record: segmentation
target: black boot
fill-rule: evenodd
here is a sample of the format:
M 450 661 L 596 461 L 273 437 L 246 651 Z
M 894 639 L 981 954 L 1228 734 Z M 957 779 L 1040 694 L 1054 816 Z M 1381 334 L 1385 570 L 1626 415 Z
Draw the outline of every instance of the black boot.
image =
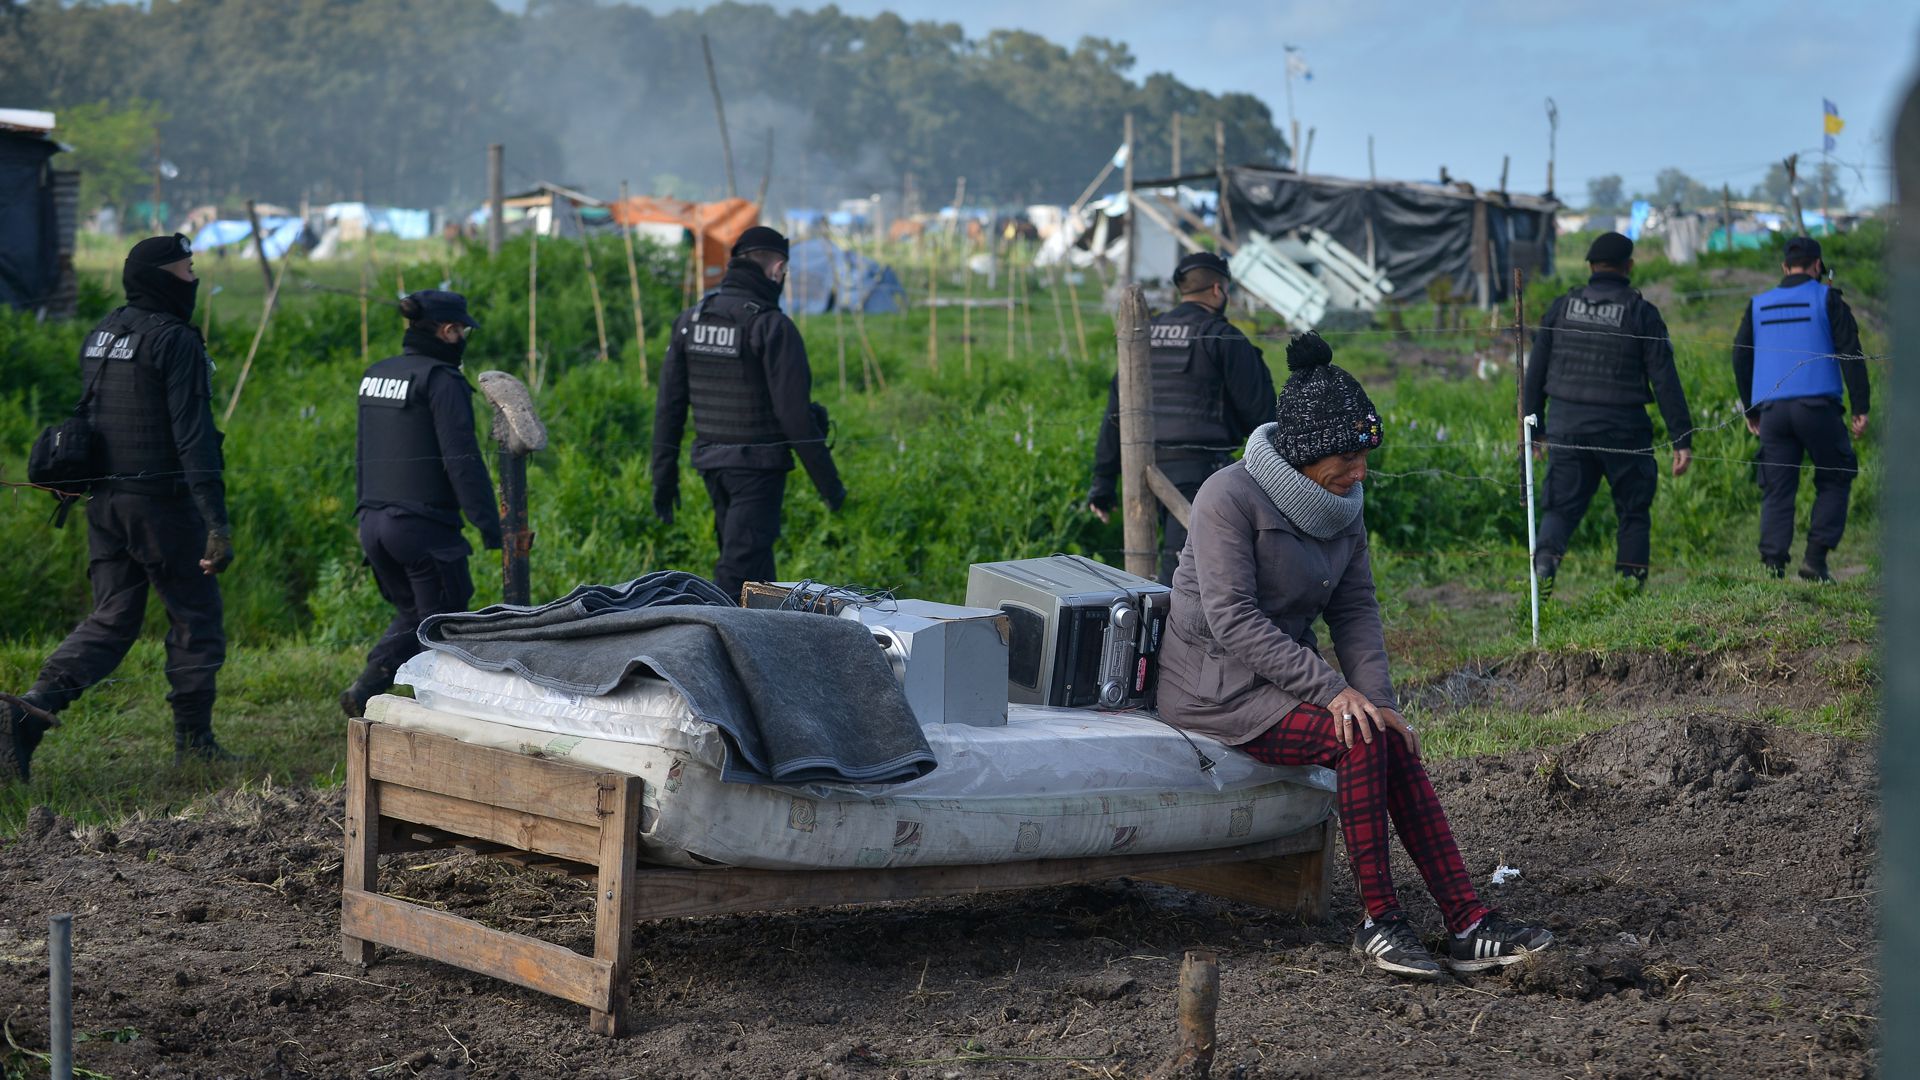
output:
M 340 696 L 340 706 L 349 720 L 363 717 L 368 703 L 372 698 L 387 691 L 393 684 L 393 670 L 368 666 Z
M 190 762 L 210 764 L 231 763 L 243 760 L 238 756 L 226 750 L 218 744 L 209 725 L 182 726 L 176 722 L 174 737 L 175 746 L 174 761 L 176 767 Z
M 56 716 L 27 700 L 10 694 L 0 694 L 0 784 L 16 776 L 23 783 L 30 782 L 30 761 L 46 731 L 59 724 Z
M 1620 578 L 1622 586 L 1629 591 L 1639 592 L 1644 590 L 1647 580 L 1649 571 L 1647 567 L 1639 566 L 1617 566 L 1616 570 Z
M 1534 570 L 1539 583 L 1539 593 L 1542 600 L 1551 598 L 1560 557 L 1544 553 L 1536 553 L 1534 561 Z
M 1780 580 L 1784 579 L 1786 567 L 1784 561 L 1763 560 L 1763 566 L 1766 576 L 1771 579 Z
M 1806 549 L 1802 565 L 1797 572 L 1800 579 L 1824 584 L 1833 582 L 1827 563 L 1828 549 L 1809 545 Z

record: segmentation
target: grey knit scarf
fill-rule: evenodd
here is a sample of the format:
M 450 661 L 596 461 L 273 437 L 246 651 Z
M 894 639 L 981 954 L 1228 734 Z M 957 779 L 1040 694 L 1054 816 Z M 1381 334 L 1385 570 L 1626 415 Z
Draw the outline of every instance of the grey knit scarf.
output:
M 1259 427 L 1248 439 L 1243 458 L 1244 466 L 1279 511 L 1299 529 L 1318 539 L 1328 540 L 1351 525 L 1363 508 L 1363 484 L 1356 484 L 1347 496 L 1335 495 L 1290 465 L 1273 446 L 1271 436 L 1278 425 L 1271 423 Z

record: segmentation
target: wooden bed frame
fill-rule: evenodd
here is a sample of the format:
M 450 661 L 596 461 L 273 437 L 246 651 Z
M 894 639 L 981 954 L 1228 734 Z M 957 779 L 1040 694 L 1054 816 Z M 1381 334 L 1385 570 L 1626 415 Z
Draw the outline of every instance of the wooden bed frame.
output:
M 589 1007 L 593 1031 L 615 1037 L 626 1035 L 632 926 L 642 919 L 873 903 L 1097 881 L 1121 877 L 1154 880 L 1323 921 L 1328 910 L 1333 831 L 1331 820 L 1285 838 L 1210 851 L 913 868 L 780 871 L 728 868 L 701 870 L 642 865 L 638 839 L 642 785 L 640 778 L 463 742 L 444 736 L 356 718 L 350 723 L 341 922 L 345 957 L 369 965 L 379 944 L 440 961 Z M 595 880 L 594 951 L 589 955 L 383 894 L 377 886 L 380 854 L 452 848 Z

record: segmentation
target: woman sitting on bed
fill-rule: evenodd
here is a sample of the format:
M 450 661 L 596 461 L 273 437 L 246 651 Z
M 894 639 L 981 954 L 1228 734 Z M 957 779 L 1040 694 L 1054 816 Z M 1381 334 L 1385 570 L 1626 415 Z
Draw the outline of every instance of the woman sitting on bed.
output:
M 1174 575 L 1169 636 L 1163 647 L 1158 703 L 1165 720 L 1219 738 L 1272 765 L 1323 765 L 1337 772 L 1336 802 L 1345 845 L 1367 919 L 1354 938 L 1354 951 L 1385 971 L 1418 978 L 1439 977 L 1443 971 L 1401 910 L 1389 871 L 1389 819 L 1437 902 L 1448 926 L 1446 965 L 1467 973 L 1512 963 L 1552 942 L 1549 931 L 1504 919 L 1477 896 L 1420 757 L 1419 737 L 1397 710 L 1371 571 L 1362 507 L 1367 455 L 1382 442 L 1382 425 L 1364 389 L 1332 361 L 1331 349 L 1310 332 L 1292 339 L 1286 354 L 1291 374 L 1278 399 L 1278 421 L 1253 432 L 1241 462 L 1213 474 L 1193 500 L 1189 537 Z M 1324 615 L 1340 671 L 1323 660 L 1311 626 Z

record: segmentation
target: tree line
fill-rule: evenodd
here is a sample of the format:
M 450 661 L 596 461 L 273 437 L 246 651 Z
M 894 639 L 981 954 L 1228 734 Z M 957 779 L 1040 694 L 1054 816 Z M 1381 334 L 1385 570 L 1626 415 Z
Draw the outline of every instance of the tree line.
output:
M 1729 192 L 1733 198 L 1769 203 L 1783 207 L 1790 205 L 1793 185 L 1782 162 L 1774 162 L 1764 178 L 1745 192 L 1738 189 L 1728 191 L 1700 182 L 1679 168 L 1668 167 L 1657 173 L 1653 190 L 1628 196 L 1622 177 L 1616 174 L 1588 179 L 1588 209 L 1596 211 L 1623 211 L 1634 201 L 1644 200 L 1657 207 L 1679 206 L 1685 209 L 1710 209 L 1720 207 Z M 1837 209 L 1846 207 L 1846 194 L 1839 169 L 1831 163 L 1808 159 L 1801 162 L 1798 179 L 1802 204 L 1807 210 L 1821 207 L 1824 188 L 1825 204 Z
M 1170 169 L 1172 115 L 1181 114 L 1184 168 L 1212 168 L 1216 120 L 1224 125 L 1229 161 L 1284 163 L 1289 151 L 1266 106 L 1249 94 L 1207 94 L 1162 73 L 1139 78 L 1125 45 L 1089 36 L 1069 47 L 1020 30 L 969 38 L 957 24 L 847 15 L 831 5 L 810 13 L 736 2 L 661 15 L 636 6 L 580 0 L 531 0 L 524 13 L 506 12 L 489 0 L 155 0 L 143 5 L 77 0 L 0 0 L 0 105 L 74 111 L 87 122 L 132 109 L 158 138 L 158 156 L 179 169 L 165 190 L 174 205 L 255 197 L 280 202 L 365 198 L 376 203 L 436 207 L 472 205 L 484 198 L 486 144 L 506 144 L 508 190 L 546 179 L 609 195 L 624 178 L 638 191 L 709 197 L 724 193 L 725 172 L 700 39 L 708 36 L 730 126 L 739 193 L 752 198 L 772 156 L 771 204 L 802 207 L 870 193 L 944 206 L 965 176 L 969 202 L 1070 201 L 1116 150 L 1125 113 L 1135 113 L 1140 174 L 1159 177 Z M 122 123 L 111 131 L 110 175 L 87 189 L 92 202 L 142 198 L 156 151 Z

